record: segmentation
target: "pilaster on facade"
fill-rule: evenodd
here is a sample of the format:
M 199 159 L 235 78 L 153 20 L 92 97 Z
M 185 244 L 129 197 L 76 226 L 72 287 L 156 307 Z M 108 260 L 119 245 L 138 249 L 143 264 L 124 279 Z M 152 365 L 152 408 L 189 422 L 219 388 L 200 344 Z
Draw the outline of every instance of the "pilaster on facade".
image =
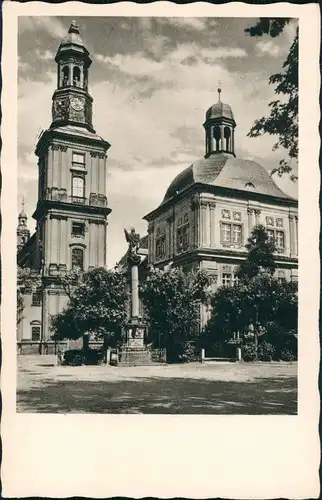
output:
M 200 219 L 201 225 L 200 238 L 199 242 L 201 248 L 209 248 L 215 246 L 215 210 L 216 204 L 215 200 L 207 198 L 201 197 L 200 200 L 200 211 L 201 215 Z
M 215 240 L 215 233 L 216 223 L 215 214 L 216 202 L 214 201 L 209 201 L 210 217 L 210 247 L 214 248 L 215 246 L 216 241 Z
M 260 220 L 261 210 L 260 208 L 251 207 L 251 206 L 247 208 L 248 224 L 248 234 L 250 235 L 254 227 L 260 224 Z
M 193 231 L 191 232 L 192 244 L 191 246 L 193 250 L 198 248 L 200 244 L 201 226 L 201 220 L 200 201 L 200 197 L 199 193 L 195 193 L 192 198 L 190 206 L 192 214 L 193 226 Z
M 166 234 L 167 234 L 166 243 L 166 256 L 169 260 L 174 255 L 175 251 L 175 218 L 173 212 L 171 215 L 167 217 L 166 221 L 167 225 Z
M 260 209 L 256 209 L 254 210 L 255 216 L 255 224 L 257 227 L 260 223 L 260 219 L 261 211 Z
M 290 244 L 290 253 L 291 257 L 297 257 L 298 255 L 298 216 L 294 214 L 289 214 L 289 224 Z
M 154 263 L 154 223 L 152 222 L 150 222 L 148 226 L 148 231 L 147 229 L 148 235 L 148 263 L 150 264 Z

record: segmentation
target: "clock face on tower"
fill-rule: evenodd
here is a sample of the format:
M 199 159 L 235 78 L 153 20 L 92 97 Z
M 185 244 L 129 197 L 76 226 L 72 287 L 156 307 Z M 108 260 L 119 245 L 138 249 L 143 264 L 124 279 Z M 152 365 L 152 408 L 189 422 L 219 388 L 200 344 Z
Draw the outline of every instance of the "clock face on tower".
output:
M 72 108 L 76 111 L 80 111 L 83 110 L 84 106 L 84 101 L 80 98 L 75 97 L 70 100 L 70 104 Z

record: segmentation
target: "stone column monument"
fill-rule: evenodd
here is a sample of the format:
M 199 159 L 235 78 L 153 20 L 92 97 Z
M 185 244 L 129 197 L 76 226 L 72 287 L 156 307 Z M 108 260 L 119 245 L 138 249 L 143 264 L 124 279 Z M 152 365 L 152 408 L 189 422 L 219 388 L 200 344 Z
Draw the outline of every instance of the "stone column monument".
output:
M 125 336 L 124 343 L 120 351 L 120 364 L 134 365 L 151 364 L 151 351 L 146 347 L 145 342 L 147 327 L 139 313 L 139 291 L 138 270 L 138 266 L 140 262 L 140 257 L 138 253 L 140 237 L 133 228 L 129 233 L 125 228 L 125 236 L 128 243 L 127 263 L 129 267 L 131 279 L 131 313 L 125 329 Z

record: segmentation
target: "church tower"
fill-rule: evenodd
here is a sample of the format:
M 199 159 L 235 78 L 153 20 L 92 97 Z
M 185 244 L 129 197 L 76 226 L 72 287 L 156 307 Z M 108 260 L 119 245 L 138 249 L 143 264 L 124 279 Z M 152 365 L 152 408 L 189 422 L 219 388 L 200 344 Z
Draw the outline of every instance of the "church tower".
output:
M 67 36 L 62 40 L 55 58 L 57 66 L 57 86 L 52 97 L 52 122 L 49 128 L 43 132 L 38 141 L 35 152 L 38 157 L 39 178 L 37 207 L 33 216 L 37 222 L 37 238 L 38 260 L 42 270 L 45 290 L 43 300 L 43 326 L 42 339 L 47 340 L 49 333 L 49 316 L 61 311 L 68 301 L 60 287 L 57 276 L 71 269 L 78 269 L 86 271 L 91 268 L 105 266 L 106 256 L 107 217 L 111 211 L 107 204 L 106 180 L 107 176 L 107 154 L 110 144 L 97 135 L 92 125 L 92 106 L 93 100 L 88 91 L 89 71 L 92 62 L 88 51 L 84 45 L 77 25 L 74 21 L 70 26 Z
M 24 210 L 24 200 L 23 198 L 22 205 L 22 209 L 18 217 L 17 236 L 17 251 L 19 252 L 20 250 L 30 238 L 30 232 L 27 227 L 27 216 Z

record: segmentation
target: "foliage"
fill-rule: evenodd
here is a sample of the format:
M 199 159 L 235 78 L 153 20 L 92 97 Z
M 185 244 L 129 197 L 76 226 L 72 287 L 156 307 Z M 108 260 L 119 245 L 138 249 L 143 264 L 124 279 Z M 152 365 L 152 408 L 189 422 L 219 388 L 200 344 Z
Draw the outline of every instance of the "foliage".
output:
M 273 358 L 275 353 L 275 348 L 270 342 L 264 341 L 259 344 L 258 349 L 258 359 L 262 361 L 272 361 Z
M 246 258 L 239 267 L 237 273 L 237 277 L 242 280 L 247 281 L 257 275 L 261 269 L 265 269 L 268 273 L 274 274 L 276 268 L 276 264 L 274 258 L 274 252 L 276 251 L 276 247 L 274 241 L 270 240 L 264 226 L 262 225 L 256 225 L 253 229 L 246 245 L 248 253 Z
M 64 356 L 62 364 L 65 365 L 79 366 L 82 365 L 96 365 L 102 363 L 104 360 L 105 353 L 104 353 L 103 349 L 89 349 L 91 348 L 85 350 L 81 349 L 74 349 L 68 350 L 64 352 Z
M 251 343 L 246 343 L 248 344 L 244 344 L 242 348 L 242 356 L 243 360 L 248 362 L 250 361 L 254 361 L 256 358 L 256 350 L 255 345 Z
M 194 362 L 199 361 L 200 357 L 200 350 L 198 347 L 198 342 L 196 341 L 189 341 L 185 342 L 182 342 L 178 349 L 178 361 L 181 362 Z
M 206 328 L 206 333 L 213 341 L 217 339 L 224 341 L 231 339 L 238 332 L 241 338 L 246 340 L 252 332 L 258 336 L 262 334 L 270 340 L 275 338 L 268 332 L 267 325 L 275 324 L 280 336 L 291 330 L 296 330 L 298 301 L 297 292 L 297 282 L 279 281 L 271 275 L 269 271 L 261 270 L 257 275 L 247 281 L 241 281 L 230 287 L 221 287 L 217 290 L 212 299 L 212 314 Z
M 280 358 L 283 361 L 290 361 L 288 362 L 294 361 L 298 358 L 297 357 L 293 352 L 292 350 L 286 348 L 281 351 Z
M 23 296 L 25 292 L 30 291 L 30 292 L 38 290 L 41 286 L 41 279 L 39 274 L 35 270 L 28 268 L 23 268 L 18 266 L 17 269 L 17 327 L 23 319 L 24 301 Z
M 197 335 L 199 326 L 200 304 L 205 303 L 209 300 L 210 277 L 203 271 L 192 273 L 184 273 L 181 269 L 176 268 L 163 271 L 156 269 L 151 269 L 146 281 L 141 288 L 141 296 L 149 321 L 150 340 L 154 347 L 167 348 L 167 359 L 171 361 L 178 361 L 185 357 L 186 342 L 193 340 Z
M 256 25 L 246 29 L 245 30 L 246 33 L 249 33 L 250 36 L 261 36 L 264 34 L 268 34 L 274 38 L 280 34 L 281 34 L 286 25 L 290 22 L 291 18 L 278 18 L 274 19 L 270 18 L 259 18 L 259 22 Z
M 63 277 L 70 299 L 68 306 L 59 314 L 52 318 L 51 328 L 55 339 L 76 339 L 87 333 L 92 333 L 98 338 L 104 338 L 115 342 L 121 335 L 121 330 L 126 318 L 127 287 L 125 278 L 122 274 L 115 270 L 107 270 L 104 268 L 95 268 L 83 274 L 79 277 L 79 283 L 76 284 L 74 275 L 71 275 Z
M 283 147 L 288 152 L 289 160 L 281 159 L 278 168 L 274 169 L 271 174 L 277 173 L 280 177 L 285 173 L 291 173 L 292 169 L 291 162 L 298 157 L 298 48 L 299 32 L 297 28 L 295 37 L 281 71 L 282 72 L 271 75 L 269 79 L 269 83 L 275 86 L 275 92 L 280 98 L 269 103 L 270 113 L 268 117 L 263 117 L 255 121 L 255 122 L 248 134 L 249 137 L 257 137 L 261 135 L 266 134 L 277 136 L 277 141 L 273 147 L 273 151 Z M 289 18 L 270 19 L 268 18 L 261 18 L 256 25 L 245 30 L 251 36 L 258 36 L 267 35 L 274 37 L 279 35 L 290 21 Z M 293 181 L 297 178 L 294 174 L 290 176 Z

